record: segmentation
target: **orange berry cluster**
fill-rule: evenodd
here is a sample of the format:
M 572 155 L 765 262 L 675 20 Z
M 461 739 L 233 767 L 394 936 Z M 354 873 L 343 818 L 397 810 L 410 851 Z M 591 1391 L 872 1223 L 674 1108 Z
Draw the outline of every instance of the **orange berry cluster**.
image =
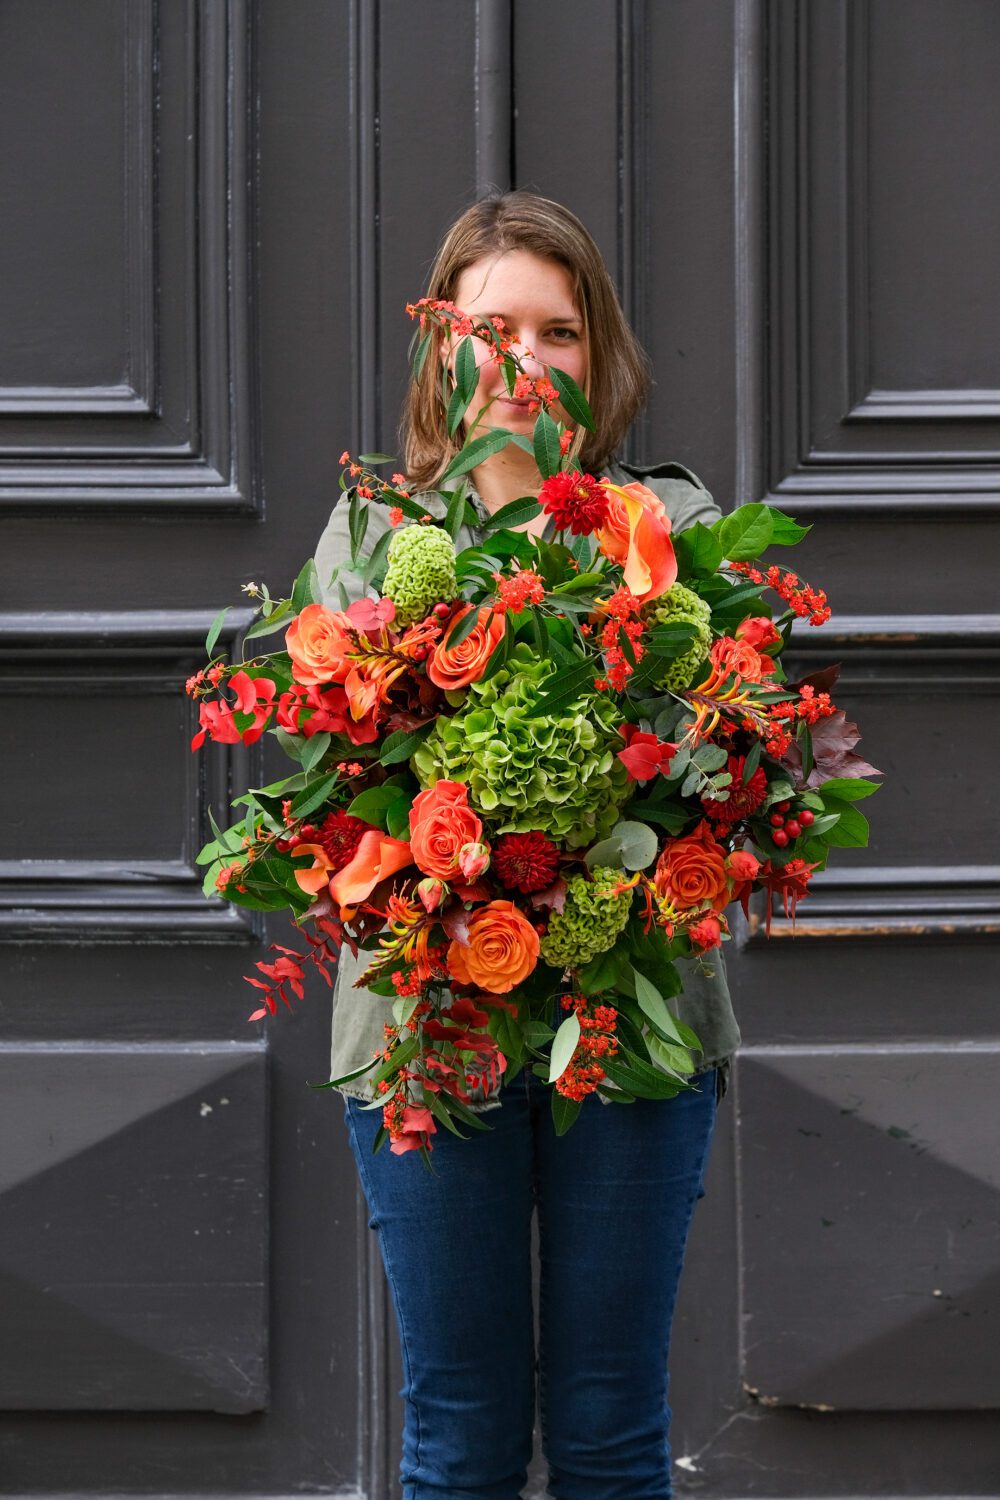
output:
M 538 604 L 543 601 L 545 592 L 543 581 L 537 573 L 529 569 L 521 569 L 507 579 L 499 571 L 494 571 L 492 575 L 497 582 L 497 599 L 494 605 L 494 611 L 499 615 L 510 611 L 516 614 L 522 612 L 527 603 Z
M 597 1059 L 603 1056 L 614 1057 L 618 1052 L 618 1043 L 616 1035 L 617 1011 L 613 1006 L 595 1004 L 583 994 L 569 994 L 561 1000 L 562 1009 L 568 1010 L 572 1007 L 576 1011 L 581 1029 L 581 1036 L 570 1062 L 555 1083 L 556 1092 L 572 1100 L 580 1100 L 596 1090 L 598 1084 L 605 1076 L 605 1071 Z
M 820 625 L 829 620 L 832 612 L 827 603 L 825 591 L 812 589 L 808 584 L 801 583 L 797 574 L 773 564 L 763 572 L 746 561 L 733 561 L 728 565 L 735 571 L 745 575 L 757 584 L 765 583 L 781 596 L 798 617 L 808 617 L 812 625 Z

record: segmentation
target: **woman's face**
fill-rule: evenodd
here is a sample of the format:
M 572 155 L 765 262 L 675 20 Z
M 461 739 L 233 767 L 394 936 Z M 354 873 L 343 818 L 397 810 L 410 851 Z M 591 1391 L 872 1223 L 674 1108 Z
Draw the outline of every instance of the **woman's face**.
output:
M 524 373 L 535 378 L 547 374 L 551 364 L 570 375 L 582 389 L 587 376 L 588 354 L 580 308 L 574 303 L 571 277 L 562 264 L 519 249 L 487 257 L 462 270 L 453 299 L 460 312 L 480 318 L 500 315 L 513 342 L 510 352 L 519 356 Z M 529 410 L 529 397 L 516 402 L 509 399 L 499 366 L 491 358 L 492 347 L 482 338 L 472 340 L 479 369 L 479 385 L 466 415 L 467 431 L 483 404 L 496 397 L 476 426 L 477 435 L 487 428 L 500 427 L 528 434 L 533 428 L 538 414 Z M 441 352 L 453 371 L 459 342 L 449 331 Z M 558 400 L 548 409 L 554 420 L 574 425 Z

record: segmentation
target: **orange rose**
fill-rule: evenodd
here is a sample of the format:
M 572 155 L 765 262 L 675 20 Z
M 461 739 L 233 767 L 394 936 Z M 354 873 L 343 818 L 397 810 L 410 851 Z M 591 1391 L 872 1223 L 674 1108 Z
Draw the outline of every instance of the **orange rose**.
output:
M 479 843 L 483 829 L 482 821 L 468 805 L 468 787 L 463 783 L 443 779 L 418 794 L 414 800 L 410 815 L 410 846 L 413 858 L 420 870 L 427 874 L 449 882 L 456 874 L 464 881 L 466 877 L 460 866 L 459 853 L 467 843 Z
M 464 640 L 451 650 L 446 650 L 443 643 L 439 643 L 427 661 L 426 668 L 428 678 L 439 688 L 455 690 L 467 687 L 481 677 L 489 657 L 504 635 L 505 619 L 503 614 L 494 613 L 489 606 L 480 606 L 478 622 Z M 456 620 L 464 618 L 474 607 L 468 604 L 453 615 L 444 632 L 446 637 Z
M 333 682 L 344 683 L 355 662 L 347 654 L 355 648 L 346 633 L 347 616 L 342 612 L 335 612 L 320 604 L 312 604 L 303 608 L 285 633 L 285 644 L 292 661 L 293 678 L 304 685 L 318 685 Z
M 658 893 L 668 899 L 681 909 L 696 907 L 707 901 L 715 911 L 721 911 L 730 901 L 724 852 L 716 842 L 707 821 L 702 820 L 694 832 L 683 837 L 669 840 L 657 862 L 653 883 Z
M 651 600 L 659 597 L 676 581 L 678 569 L 675 553 L 670 539 L 671 521 L 662 500 L 653 490 L 638 482 L 617 486 L 602 478 L 601 483 L 610 498 L 606 523 L 596 533 L 600 551 L 613 561 L 623 565 L 625 586 L 640 599 Z
M 714 641 L 710 651 L 710 659 L 718 670 L 738 673 L 743 681 L 760 682 L 764 676 L 770 676 L 775 671 L 775 663 L 768 657 L 760 653 L 747 641 L 725 636 Z
M 446 963 L 452 976 L 459 983 L 476 985 L 482 990 L 493 993 L 507 993 L 524 980 L 537 964 L 540 947 L 539 935 L 532 924 L 512 901 L 499 899 L 490 902 L 475 913 L 468 923 L 468 946 L 453 939 L 449 946 Z

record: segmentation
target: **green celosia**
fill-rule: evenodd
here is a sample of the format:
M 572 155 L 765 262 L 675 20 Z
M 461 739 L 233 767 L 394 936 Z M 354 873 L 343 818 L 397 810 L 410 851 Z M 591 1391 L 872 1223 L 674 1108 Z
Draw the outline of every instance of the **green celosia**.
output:
M 382 595 L 392 600 L 396 608 L 395 624 L 405 627 L 425 617 L 438 601 L 451 602 L 458 593 L 455 564 L 456 555 L 454 543 L 445 531 L 434 525 L 411 524 L 401 527 L 393 536 L 387 551 L 388 566 L 382 587 Z
M 508 662 L 487 679 L 471 684 L 456 714 L 442 715 L 409 762 L 423 789 L 444 778 L 468 784 L 470 805 L 490 823 L 491 832 L 542 830 L 557 843 L 570 848 L 583 847 L 609 834 L 634 786 L 616 751 L 624 747 L 617 726 L 621 717 L 613 700 L 591 690 L 583 690 L 579 698 L 548 715 L 526 718 L 526 710 L 538 701 L 543 682 L 557 669 L 522 641 L 515 646 Z
M 582 873 L 568 877 L 565 903 L 562 912 L 553 911 L 549 919 L 547 932 L 540 941 L 540 956 L 545 963 L 559 970 L 569 966 L 581 967 L 612 947 L 628 921 L 634 892 L 633 885 L 615 895 L 615 890 L 627 877 L 622 869 L 607 867 L 595 867 L 592 880 Z
M 645 623 L 652 629 L 661 624 L 691 624 L 698 630 L 697 637 L 688 648 L 665 667 L 662 675 L 654 680 L 654 686 L 677 691 L 688 686 L 699 664 L 708 656 L 712 642 L 710 626 L 711 606 L 692 590 L 676 581 L 664 594 L 655 599 L 644 613 Z

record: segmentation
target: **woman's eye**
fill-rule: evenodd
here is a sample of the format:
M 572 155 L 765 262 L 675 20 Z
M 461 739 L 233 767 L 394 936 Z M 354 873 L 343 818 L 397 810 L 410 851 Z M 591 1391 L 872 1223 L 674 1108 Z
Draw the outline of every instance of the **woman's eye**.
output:
M 573 339 L 577 336 L 574 330 L 566 328 L 554 329 L 552 334 L 568 334 L 570 339 Z

